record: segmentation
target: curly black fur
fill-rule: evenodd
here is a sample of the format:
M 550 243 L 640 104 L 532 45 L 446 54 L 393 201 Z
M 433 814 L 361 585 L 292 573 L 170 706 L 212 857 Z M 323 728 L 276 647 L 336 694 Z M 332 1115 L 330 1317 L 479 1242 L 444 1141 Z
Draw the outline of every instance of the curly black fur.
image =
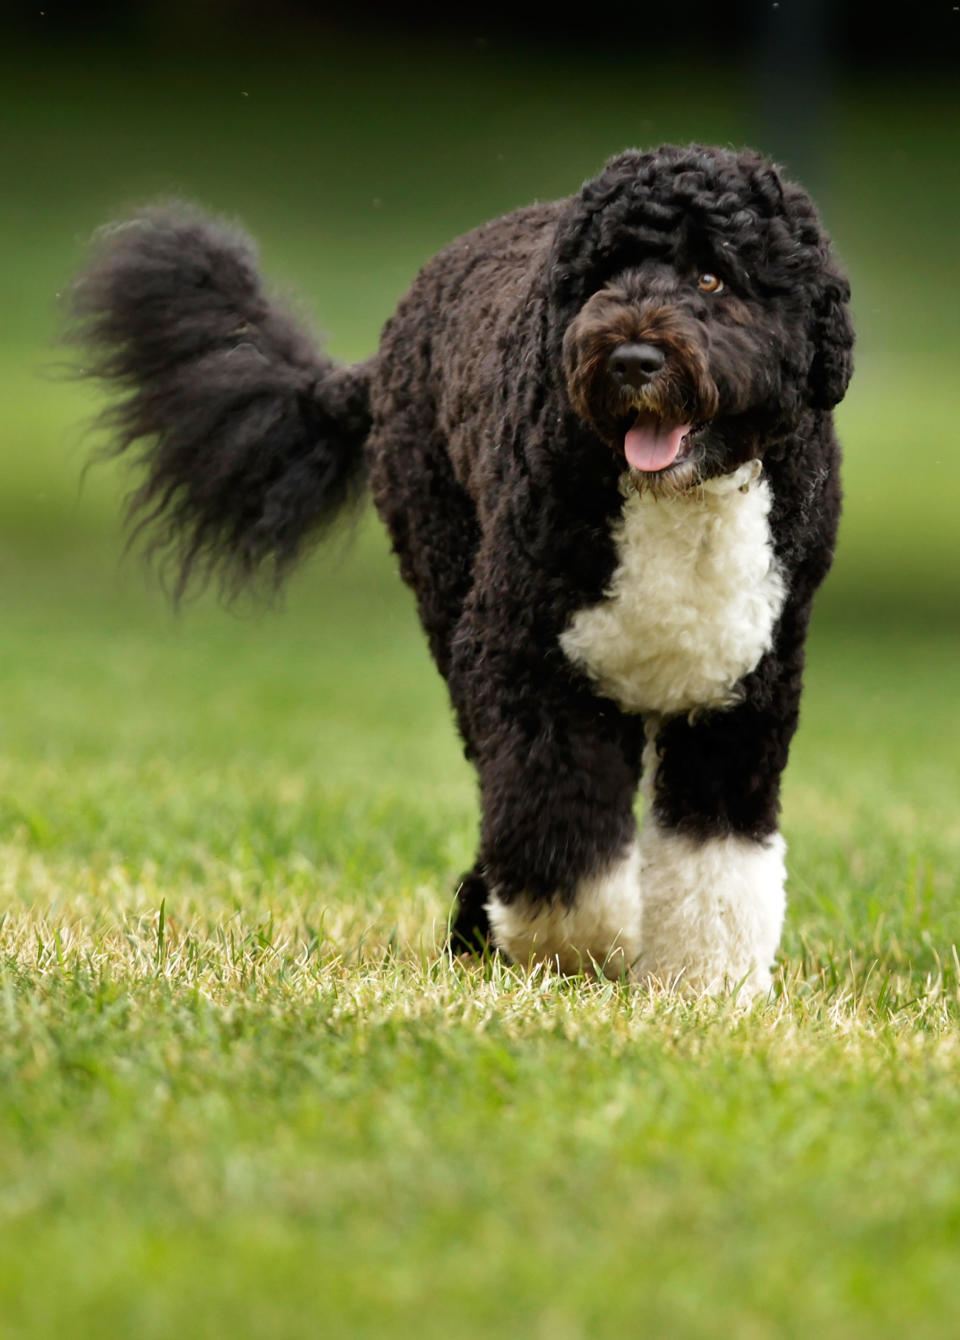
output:
M 521 209 L 456 240 L 425 267 L 385 328 L 377 355 L 355 369 L 336 368 L 261 291 L 248 241 L 192 212 L 149 211 L 131 226 L 108 231 L 74 295 L 80 338 L 95 352 L 89 371 L 119 385 L 128 397 L 109 414 L 121 451 L 139 440 L 146 477 L 132 505 L 182 561 L 181 586 L 194 566 L 224 565 L 233 581 L 248 579 L 263 562 L 285 569 L 366 473 L 452 700 L 468 756 L 478 768 L 483 816 L 478 864 L 463 881 L 453 945 L 473 946 L 485 935 L 491 890 L 503 906 L 576 906 L 579 888 L 629 848 L 645 730 L 656 731 L 652 810 L 664 830 L 702 841 L 731 834 L 762 845 L 777 826 L 780 778 L 797 718 L 805 633 L 813 595 L 831 563 L 839 508 L 838 453 L 830 416 L 852 373 L 849 291 L 809 197 L 754 152 L 668 147 L 620 154 L 570 199 Z M 625 478 L 663 500 L 684 497 L 754 461 L 769 486 L 772 553 L 787 592 L 768 647 L 722 707 L 649 714 L 624 707 L 564 654 L 560 639 L 576 614 L 602 601 L 618 562 L 616 535 Z M 631 424 L 691 428 L 675 461 L 657 470 L 627 469 L 624 437 Z M 663 353 L 664 370 L 640 391 L 612 375 L 611 353 L 635 345 Z

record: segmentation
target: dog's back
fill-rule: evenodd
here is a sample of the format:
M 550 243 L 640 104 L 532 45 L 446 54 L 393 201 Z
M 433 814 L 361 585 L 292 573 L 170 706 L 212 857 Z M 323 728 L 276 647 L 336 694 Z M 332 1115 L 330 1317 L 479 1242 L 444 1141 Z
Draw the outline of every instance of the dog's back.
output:
M 510 350 L 530 341 L 525 330 L 553 239 L 558 218 L 567 201 L 525 207 L 468 232 L 443 249 L 423 267 L 384 329 L 372 378 L 373 431 L 368 444 L 375 494 L 381 510 L 387 508 L 403 466 L 395 454 L 424 436 L 441 441 L 452 462 L 454 474 L 482 516 L 496 506 L 498 474 L 497 426 L 505 393 L 504 365 Z M 531 383 L 537 372 L 530 368 Z

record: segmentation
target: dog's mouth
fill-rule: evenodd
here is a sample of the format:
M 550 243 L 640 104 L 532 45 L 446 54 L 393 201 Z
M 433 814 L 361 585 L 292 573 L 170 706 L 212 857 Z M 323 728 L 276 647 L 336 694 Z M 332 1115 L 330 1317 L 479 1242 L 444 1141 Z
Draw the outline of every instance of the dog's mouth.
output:
M 627 463 L 631 468 L 644 474 L 654 474 L 668 470 L 687 461 L 693 452 L 697 435 L 705 425 L 699 424 L 671 422 L 641 409 L 624 422 L 623 450 Z

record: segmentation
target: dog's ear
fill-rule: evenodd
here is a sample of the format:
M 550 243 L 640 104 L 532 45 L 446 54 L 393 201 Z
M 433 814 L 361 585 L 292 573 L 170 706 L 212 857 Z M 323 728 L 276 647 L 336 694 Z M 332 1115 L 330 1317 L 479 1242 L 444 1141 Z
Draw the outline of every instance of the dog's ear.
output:
M 636 248 L 635 227 L 631 230 L 631 216 L 638 213 L 637 201 L 648 187 L 648 177 L 653 155 L 627 150 L 608 161 L 600 174 L 584 183 L 580 192 L 568 200 L 558 220 L 548 265 L 548 278 L 551 303 L 568 317 L 612 274 L 619 270 Z
M 834 254 L 829 236 L 823 226 L 814 203 L 804 188 L 796 183 L 781 179 L 784 215 L 793 236 L 795 251 L 790 263 L 798 262 L 807 275 L 802 291 L 807 313 L 807 327 L 810 350 L 806 392 L 807 403 L 815 409 L 830 410 L 843 399 L 852 374 L 854 333 L 849 311 L 850 285 Z
M 846 276 L 829 260 L 824 268 L 814 306 L 812 337 L 814 352 L 809 374 L 809 402 L 815 409 L 830 410 L 843 399 L 852 374 L 854 334 L 849 312 L 850 286 Z

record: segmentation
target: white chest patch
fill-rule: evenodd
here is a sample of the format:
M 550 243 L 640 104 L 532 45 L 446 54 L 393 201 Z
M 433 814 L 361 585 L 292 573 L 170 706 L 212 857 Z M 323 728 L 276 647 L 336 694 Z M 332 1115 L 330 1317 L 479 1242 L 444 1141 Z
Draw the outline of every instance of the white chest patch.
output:
M 572 662 L 586 670 L 601 692 L 627 711 L 669 715 L 727 706 L 737 701 L 736 685 L 770 647 L 786 590 L 774 558 L 768 519 L 772 496 L 766 480 L 755 481 L 757 464 L 750 462 L 729 475 L 708 481 L 694 493 L 664 500 L 636 492 L 625 475 L 620 485 L 626 499 L 614 533 L 619 561 L 603 600 L 578 612 L 560 638 L 562 650 Z

